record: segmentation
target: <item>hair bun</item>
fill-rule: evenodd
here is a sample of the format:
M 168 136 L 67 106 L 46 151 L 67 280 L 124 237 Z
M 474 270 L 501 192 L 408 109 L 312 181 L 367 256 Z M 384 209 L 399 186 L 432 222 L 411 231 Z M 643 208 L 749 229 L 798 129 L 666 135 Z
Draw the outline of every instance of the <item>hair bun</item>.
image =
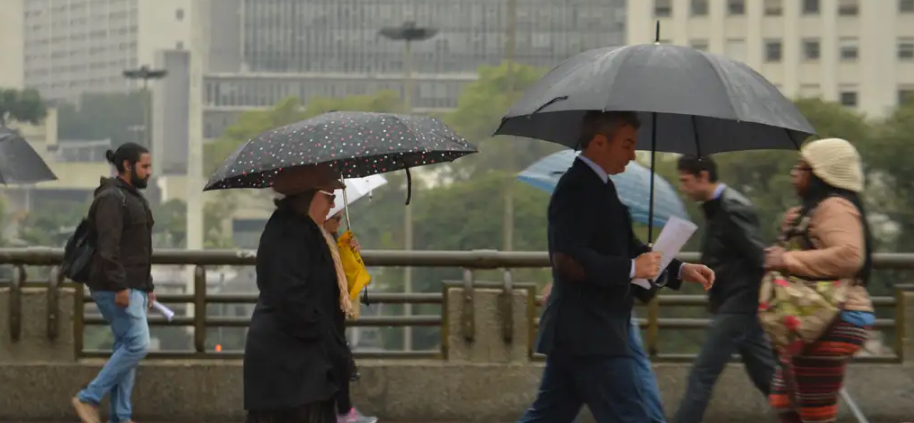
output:
M 114 164 L 115 158 L 115 152 L 109 149 L 105 153 L 105 157 L 108 162 L 112 164 Z

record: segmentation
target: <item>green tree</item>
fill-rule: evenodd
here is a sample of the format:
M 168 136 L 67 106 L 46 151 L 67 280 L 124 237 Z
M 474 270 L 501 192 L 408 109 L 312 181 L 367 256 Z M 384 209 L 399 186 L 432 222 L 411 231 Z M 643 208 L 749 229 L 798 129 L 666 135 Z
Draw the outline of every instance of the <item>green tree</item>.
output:
M 231 199 L 232 193 L 222 192 L 218 201 L 208 202 L 204 205 L 204 248 L 234 248 L 234 244 L 229 233 L 225 229 L 225 224 L 227 220 L 233 216 L 237 209 L 237 204 Z
M 867 201 L 870 227 L 877 240 L 879 248 L 884 251 L 901 252 L 914 251 L 914 214 L 910 206 L 914 198 L 914 171 L 907 160 L 914 151 L 914 103 L 908 102 L 899 107 L 874 130 L 875 134 L 869 148 L 862 153 L 868 167 L 867 188 L 863 198 Z M 893 296 L 893 285 L 910 281 L 914 273 L 908 270 L 876 271 L 868 287 L 871 295 Z M 876 310 L 879 317 L 891 318 L 891 310 Z M 894 339 L 890 331 L 885 334 L 887 339 Z
M 149 99 L 148 94 L 142 91 L 135 91 L 128 93 L 86 93 L 82 95 L 78 106 L 70 103 L 63 103 L 58 108 L 58 137 L 62 140 L 99 140 L 110 139 L 114 146 L 129 142 L 135 142 L 145 145 L 147 137 L 145 131 L 150 128 L 137 130 L 146 124 L 144 116 Z
M 349 111 L 393 112 L 402 110 L 402 106 L 396 94 L 391 91 L 381 91 L 374 95 L 356 96 L 340 98 L 316 98 L 304 108 L 297 97 L 290 97 L 281 101 L 271 109 L 263 111 L 250 111 L 243 113 L 235 123 L 229 126 L 217 140 L 205 146 L 204 155 L 205 170 L 210 174 L 216 170 L 229 155 L 245 142 L 268 130 L 303 120 L 332 110 Z
M 914 151 L 914 102 L 908 102 L 895 110 L 878 129 L 871 148 L 865 154 L 870 171 L 867 194 L 870 204 L 875 211 L 883 214 L 897 225 L 898 234 L 886 234 L 887 241 L 884 246 L 893 251 L 914 251 L 914 239 L 910 239 L 914 233 L 914 212 L 910 205 L 914 198 L 914 171 L 907 160 Z
M 153 205 L 151 209 L 155 223 L 153 230 L 154 232 L 154 240 L 156 248 L 183 248 L 186 244 L 186 203 L 178 199 L 172 199 L 165 202 Z
M 9 122 L 15 121 L 16 122 L 37 125 L 46 117 L 47 113 L 46 107 L 40 96 L 39 92 L 34 89 L 19 90 L 13 89 L 0 88 L 0 127 L 5 126 Z
M 463 158 L 451 165 L 452 172 L 445 173 L 448 178 L 469 179 L 494 169 L 505 170 L 507 155 L 513 155 L 515 171 L 522 169 L 548 154 L 558 151 L 563 147 L 545 141 L 504 137 L 492 137 L 500 122 L 502 116 L 507 112 L 511 105 L 519 99 L 524 91 L 531 86 L 545 74 L 546 70 L 525 65 L 515 64 L 513 68 L 513 91 L 509 92 L 509 78 L 507 62 L 497 67 L 481 66 L 478 71 L 479 78 L 465 87 L 458 98 L 458 108 L 444 117 L 444 121 L 457 132 L 479 148 L 479 153 Z
M 20 223 L 18 238 L 29 246 L 39 246 L 62 247 L 72 233 L 75 228 L 84 217 L 88 208 L 88 203 L 77 203 L 70 201 L 50 201 L 40 204 L 27 214 Z

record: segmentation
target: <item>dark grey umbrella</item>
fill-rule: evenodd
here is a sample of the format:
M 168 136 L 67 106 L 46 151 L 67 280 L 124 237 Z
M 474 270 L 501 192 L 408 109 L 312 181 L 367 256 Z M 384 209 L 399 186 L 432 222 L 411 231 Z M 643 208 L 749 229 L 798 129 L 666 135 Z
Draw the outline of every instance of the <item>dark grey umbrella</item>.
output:
M 32 184 L 40 182 L 57 180 L 57 178 L 38 154 L 18 132 L 8 128 L 0 126 L 0 183 L 7 184 Z
M 703 156 L 723 152 L 759 149 L 796 149 L 814 130 L 789 99 L 784 97 L 777 88 L 748 66 L 721 56 L 681 46 L 652 44 L 597 49 L 581 53 L 560 64 L 524 93 L 523 97 L 509 110 L 495 134 L 520 136 L 551 141 L 573 148 L 578 144 L 580 122 L 585 112 L 594 110 L 639 112 L 642 126 L 639 132 L 638 149 Z
M 637 111 L 641 122 L 637 148 L 654 152 L 669 152 L 701 156 L 723 152 L 760 149 L 795 149 L 815 131 L 790 100 L 762 76 L 744 64 L 720 56 L 686 47 L 656 44 L 595 49 L 581 53 L 560 64 L 530 88 L 505 116 L 494 135 L 510 135 L 541 139 L 576 148 L 579 142 L 582 118 L 588 111 Z M 652 239 L 654 178 L 651 178 L 650 191 L 648 242 Z M 654 170 L 654 157 L 652 153 L 650 170 Z M 656 35 L 659 40 L 659 22 Z

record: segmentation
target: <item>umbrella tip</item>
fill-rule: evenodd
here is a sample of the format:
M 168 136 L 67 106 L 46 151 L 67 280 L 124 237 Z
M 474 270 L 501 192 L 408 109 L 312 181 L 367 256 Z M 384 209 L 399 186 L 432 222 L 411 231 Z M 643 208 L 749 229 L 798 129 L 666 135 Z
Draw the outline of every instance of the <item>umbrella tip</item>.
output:
M 656 19 L 655 24 L 655 32 L 654 43 L 655 45 L 659 45 L 660 41 L 660 21 Z

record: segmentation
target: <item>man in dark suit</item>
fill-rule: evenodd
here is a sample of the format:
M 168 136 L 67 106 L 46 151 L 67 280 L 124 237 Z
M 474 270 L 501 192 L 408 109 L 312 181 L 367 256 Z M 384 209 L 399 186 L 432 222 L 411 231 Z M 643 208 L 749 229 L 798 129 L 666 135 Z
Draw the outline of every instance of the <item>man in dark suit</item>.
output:
M 628 209 L 622 205 L 608 175 L 621 173 L 635 156 L 637 130 L 640 125 L 635 114 L 626 112 L 590 112 L 584 118 L 580 145 L 583 152 L 560 180 L 552 196 L 548 210 L 548 243 L 554 283 L 539 325 L 536 351 L 548 355 L 537 398 L 521 419 L 520 423 L 571 423 L 583 404 L 587 404 L 598 422 L 652 423 L 644 399 L 648 388 L 640 382 L 628 344 L 633 297 L 650 298 L 662 284 L 677 290 L 683 280 L 701 283 L 707 288 L 713 283 L 714 273 L 706 266 L 673 261 L 668 268 L 670 277 L 660 277 L 660 253 L 651 251 L 633 235 Z M 636 293 L 631 282 L 634 278 L 656 280 L 653 289 Z

